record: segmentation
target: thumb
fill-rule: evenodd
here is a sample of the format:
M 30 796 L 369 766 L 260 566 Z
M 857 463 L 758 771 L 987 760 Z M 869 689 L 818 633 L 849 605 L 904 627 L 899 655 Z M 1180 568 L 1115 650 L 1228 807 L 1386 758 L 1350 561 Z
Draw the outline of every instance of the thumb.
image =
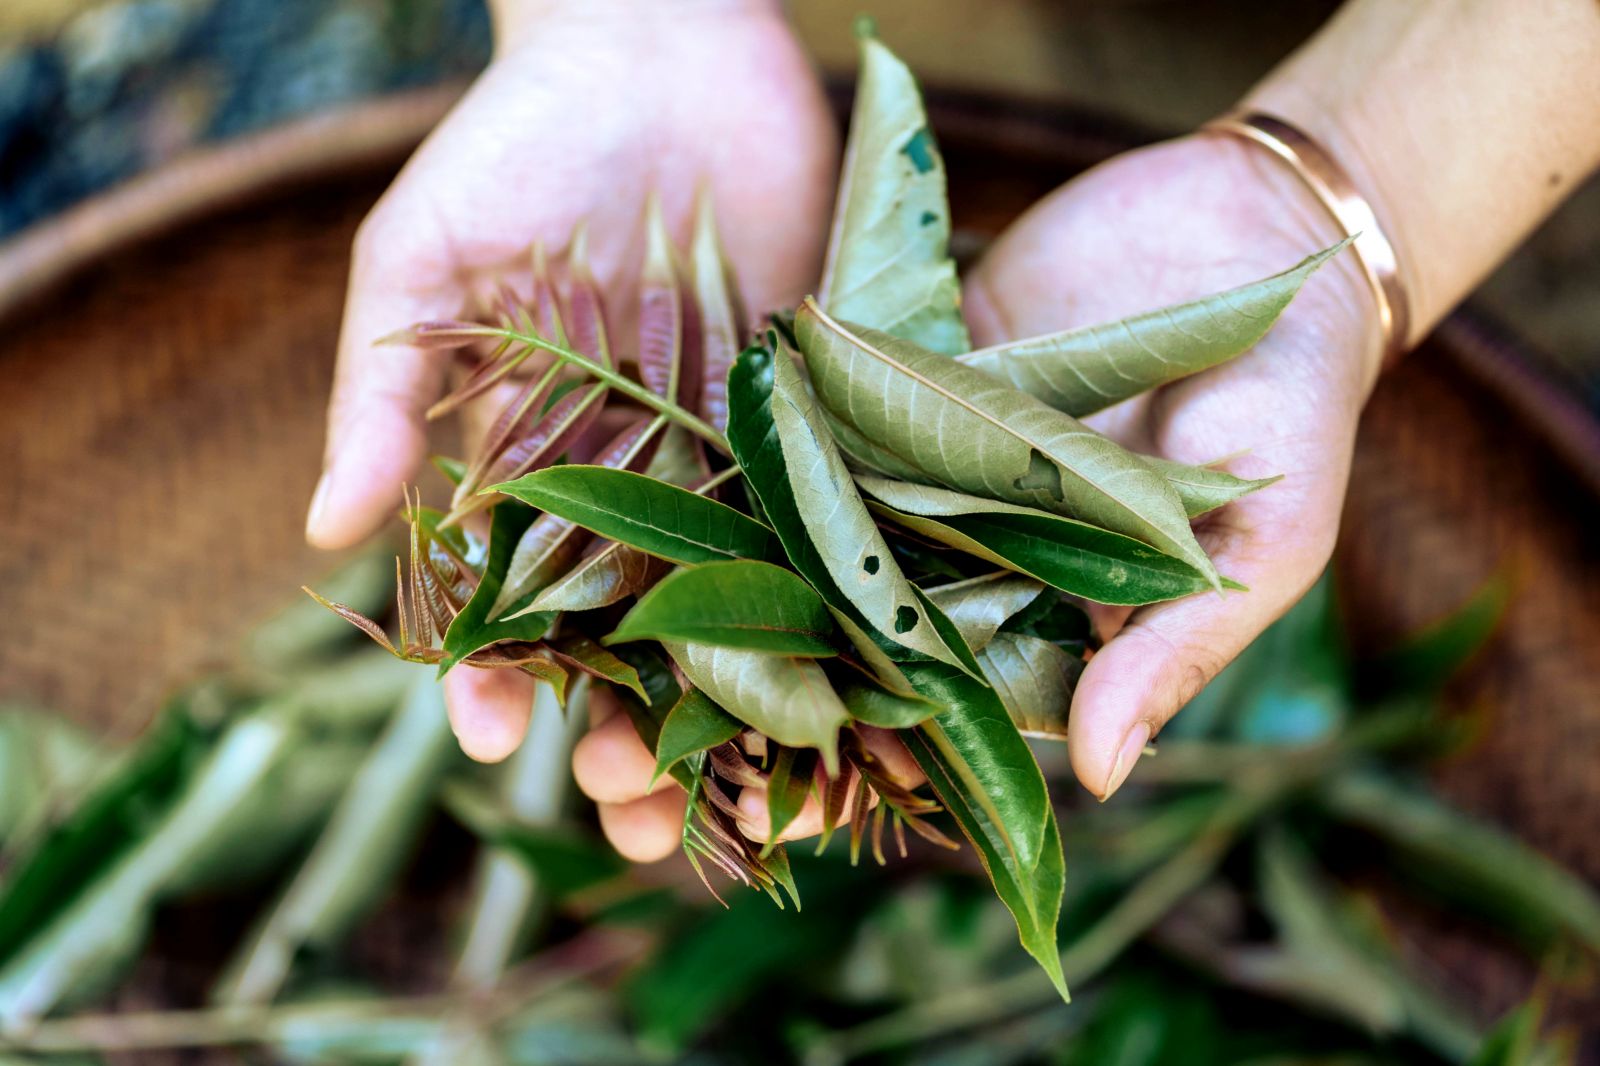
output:
M 419 289 L 408 275 L 410 240 L 398 239 L 394 210 L 383 204 L 364 222 L 355 244 L 332 395 L 329 406 L 324 467 L 308 512 L 306 537 L 313 546 L 334 550 L 357 543 L 380 527 L 400 503 L 403 483 L 413 476 L 426 450 L 425 410 L 439 392 L 450 361 L 446 355 L 402 347 L 374 346 L 376 339 L 424 319 L 447 317 L 456 311 L 460 299 L 441 288 Z
M 1068 729 L 1068 748 L 1073 769 L 1083 786 L 1104 801 L 1127 780 L 1148 741 L 1191 699 L 1268 626 L 1304 595 L 1328 562 L 1337 528 L 1337 507 L 1320 523 L 1299 509 L 1281 509 L 1263 495 L 1230 505 L 1200 534 L 1222 573 L 1249 586 L 1249 592 L 1205 593 L 1136 610 L 1088 663 L 1076 689 Z

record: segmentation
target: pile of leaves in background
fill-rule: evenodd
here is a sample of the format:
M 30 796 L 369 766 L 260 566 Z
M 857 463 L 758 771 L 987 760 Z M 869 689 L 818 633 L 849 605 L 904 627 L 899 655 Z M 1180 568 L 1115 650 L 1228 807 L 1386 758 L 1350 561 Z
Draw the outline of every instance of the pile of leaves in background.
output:
M 291 609 L 249 643 L 247 670 L 203 682 L 175 698 L 159 723 L 129 749 L 105 749 L 44 710 L 0 711 L 0 1063 L 78 1063 L 168 1048 L 264 1046 L 279 1060 L 310 1063 L 649 1063 L 690 1055 L 696 1063 L 916 1063 L 1195 1066 L 1304 1062 L 1545 1066 L 1576 1061 L 1571 1040 L 1542 1034 L 1538 996 L 1488 1034 L 1431 971 L 1418 971 L 1382 914 L 1394 902 L 1431 908 L 1546 967 L 1545 989 L 1560 993 L 1600 952 L 1600 900 L 1589 886 L 1504 834 L 1442 805 L 1423 788 L 1414 768 L 1468 738 L 1462 719 L 1437 715 L 1434 694 L 1458 662 L 1487 639 L 1505 598 L 1497 587 L 1385 659 L 1351 664 L 1324 584 L 1218 680 L 1114 804 L 1073 823 L 1066 840 L 1076 858 L 1060 945 L 1063 972 L 1079 986 L 1076 1003 L 1063 1005 L 987 896 L 977 865 L 935 848 L 884 871 L 854 868 L 841 854 L 794 858 L 808 891 L 805 910 L 780 916 L 753 893 L 718 904 L 650 881 L 564 812 L 570 778 L 559 772 L 581 719 L 541 700 L 530 746 L 498 768 L 468 763 L 443 725 L 436 684 L 379 652 L 352 651 L 303 609 Z M 219 897 L 240 920 L 200 919 L 217 942 L 181 984 L 210 990 L 211 1007 L 151 1013 L 148 981 L 163 968 L 135 967 L 150 928 L 196 928 L 188 913 L 216 914 Z M 428 912 L 408 929 L 455 929 L 404 943 L 387 964 L 352 951 L 349 941 L 384 903 Z M 445 912 L 406 883 L 452 861 L 452 822 L 479 840 L 479 860 L 447 876 L 473 887 Z M 350 603 L 376 605 L 387 594 L 386 561 L 373 555 L 332 583 Z M 117 1014 L 69 1013 L 107 998 L 125 1006 Z M 1042 748 L 1051 777 L 1067 775 L 1058 747 Z
M 1256 343 L 1334 246 L 1279 274 L 1221 294 L 1108 324 L 971 352 L 953 263 L 943 167 L 911 72 L 869 33 L 820 293 L 752 337 L 706 201 L 685 263 L 655 208 L 650 211 L 635 344 L 624 354 L 577 236 L 559 269 L 536 247 L 529 295 L 501 285 L 481 321 L 420 322 L 392 339 L 447 354 L 483 346 L 466 381 L 431 412 L 440 417 L 509 383 L 521 382 L 468 462 L 439 461 L 456 485 L 447 513 L 410 502 L 411 561 L 400 581 L 398 641 L 360 612 L 323 600 L 399 657 L 440 667 L 520 669 L 563 692 L 575 672 L 618 686 L 657 764 L 691 795 L 682 836 L 689 859 L 781 898 L 798 896 L 780 834 L 813 796 L 827 826 L 847 821 L 853 855 L 868 835 L 881 862 L 884 825 L 954 848 L 933 817 L 941 809 L 978 853 L 1026 946 L 1066 996 L 1054 942 L 1065 877 L 1059 826 L 1025 735 L 1060 737 L 1089 634 L 1081 602 L 1135 605 L 1232 588 L 1197 543 L 1190 521 L 1271 483 L 1131 453 L 1077 418 L 1239 355 Z M 932 798 L 892 781 L 854 727 L 894 729 L 927 777 Z M 764 845 L 741 834 L 729 787 L 766 782 L 771 819 Z M 487 542 L 466 531 L 463 519 L 489 509 Z

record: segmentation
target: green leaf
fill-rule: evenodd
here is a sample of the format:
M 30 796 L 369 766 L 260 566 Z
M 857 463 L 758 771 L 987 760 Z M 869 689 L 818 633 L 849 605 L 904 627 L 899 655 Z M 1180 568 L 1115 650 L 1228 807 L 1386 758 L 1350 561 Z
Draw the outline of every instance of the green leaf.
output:
M 705 693 L 690 687 L 674 704 L 661 725 L 654 749 L 657 761 L 651 783 L 689 756 L 709 749 L 736 738 L 744 729 L 743 724 L 720 708 Z
M 512 482 L 496 486 L 495 490 L 564 518 L 605 537 L 686 566 L 738 558 L 763 559 L 777 556 L 778 546 L 770 530 L 750 518 L 721 503 L 640 474 L 594 466 L 565 465 L 538 471 Z
M 558 897 L 567 897 L 624 875 L 630 866 L 608 843 L 570 825 L 535 825 L 526 823 L 508 822 L 493 831 L 487 839 L 512 851 L 539 875 L 541 887 Z
M 606 643 L 651 639 L 685 641 L 793 656 L 828 657 L 838 653 L 833 641 L 836 628 L 825 603 L 813 589 L 792 572 L 770 564 L 747 560 L 736 560 L 677 571 L 652 588 L 626 616 Z
M 1273 276 L 1224 292 L 1112 322 L 1008 343 L 959 356 L 963 364 L 983 370 L 1067 414 L 1080 418 L 1128 398 L 1234 358 L 1259 343 L 1310 275 L 1351 242 L 1348 238 Z
M 1230 473 L 1207 466 L 1191 466 L 1151 456 L 1140 456 L 1144 461 L 1165 477 L 1177 494 L 1190 518 L 1197 517 L 1282 480 L 1282 475 L 1252 480 L 1240 478 Z
M 1138 457 L 1068 416 L 988 375 L 873 329 L 856 333 L 822 313 L 809 299 L 797 314 L 796 330 L 820 401 L 836 418 L 922 474 L 917 480 L 1072 517 L 1139 540 L 1189 564 L 1220 589 L 1215 568 L 1195 539 L 1180 499 L 1166 480 Z
M 938 715 L 943 709 L 939 704 L 914 693 L 898 693 L 864 681 L 846 680 L 838 685 L 839 696 L 855 720 L 875 727 L 887 729 L 909 729 Z
M 772 416 L 776 361 L 781 358 L 770 345 L 760 344 L 743 350 L 729 375 L 729 409 L 728 442 L 752 492 L 777 535 L 791 564 L 828 604 L 841 628 L 887 686 L 905 688 L 905 683 L 896 684 L 892 657 L 900 646 L 873 628 L 840 590 L 807 530 L 790 485 L 783 449 Z
M 1402 786 L 1379 775 L 1351 773 L 1332 780 L 1323 790 L 1321 799 L 1337 817 L 1352 822 L 1386 842 L 1394 867 L 1450 902 L 1479 914 L 1498 930 L 1514 934 L 1542 951 L 1563 934 L 1600 953 L 1600 896 L 1588 883 L 1513 837 L 1453 809 L 1420 790 Z
M 1037 600 L 1044 587 L 1040 581 L 1008 571 L 1003 571 L 927 589 L 926 594 L 946 615 L 975 653 L 980 653 L 1002 626 Z
M 1018 633 L 998 633 L 978 655 L 986 677 L 1000 698 L 1017 729 L 1025 736 L 1056 740 L 1066 740 L 1068 714 L 1077 681 L 1085 665 L 1082 659 L 1068 653 L 1050 641 Z
M 775 360 L 771 410 L 794 503 L 806 533 L 834 583 L 870 626 L 907 648 L 940 661 L 955 664 L 959 661 L 934 629 L 858 493 L 853 480 L 797 369 L 782 351 Z
M 1391 697 L 1408 693 L 1432 694 L 1436 692 L 1482 648 L 1486 645 L 1504 619 L 1511 596 L 1511 584 L 1503 574 L 1488 580 L 1463 604 L 1444 618 L 1410 636 L 1399 646 L 1379 656 L 1374 662 L 1364 664 L 1359 677 L 1363 688 Z
M 133 749 L 95 777 L 57 826 L 26 853 L 9 859 L 0 900 L 0 962 L 6 959 L 18 946 L 89 885 L 100 870 L 137 842 L 181 787 L 205 747 L 203 735 L 180 701 L 166 708 Z
M 830 776 L 838 772 L 837 737 L 839 726 L 849 719 L 848 712 L 815 661 L 698 644 L 662 641 L 663 646 L 692 683 L 733 716 L 782 745 L 820 749 Z
M 242 951 L 227 968 L 215 997 L 223 1004 L 258 1004 L 272 1000 L 288 977 L 296 957 L 307 948 L 326 951 L 339 942 L 358 919 L 382 898 L 421 830 L 438 780 L 458 749 L 446 715 L 441 686 L 425 676 L 418 681 L 356 773 L 318 840 L 284 893 Z
M 945 666 L 924 663 L 907 669 L 920 694 L 945 708 L 939 716 L 901 735 L 940 799 L 979 854 L 996 891 L 1015 919 L 1023 947 L 1038 961 L 1064 999 L 1068 996 L 1055 939 L 1065 881 L 1064 862 L 1059 832 L 1043 777 L 1026 743 L 1012 723 L 996 692 Z
M 648 698 L 636 670 L 613 653 L 582 634 L 574 634 L 547 642 L 547 646 L 554 657 L 598 679 L 633 690 L 643 698 Z
M 908 68 L 882 43 L 867 35 L 860 42 L 860 71 L 821 287 L 822 304 L 835 316 L 870 325 L 950 356 L 967 351 L 971 345 L 960 312 L 960 288 L 948 248 L 951 227 L 944 169 L 916 83 Z
M 990 562 L 1033 577 L 1063 591 L 1100 603 L 1136 605 L 1171 599 L 1209 589 L 1208 581 L 1188 564 L 1161 553 L 1138 540 L 1045 512 L 941 489 L 863 476 L 857 483 L 883 505 L 871 505 L 871 509 L 907 529 Z
M 777 843 L 780 835 L 798 816 L 812 790 L 815 765 L 815 753 L 784 747 L 779 750 L 773 761 L 767 788 L 767 799 L 769 814 L 769 831 L 763 853 L 768 853 Z
M 522 536 L 535 521 L 538 512 L 515 501 L 502 501 L 493 508 L 487 563 L 478 587 L 448 628 L 441 643 L 446 656 L 440 665 L 440 675 L 470 654 L 490 644 L 504 640 L 530 641 L 540 639 L 548 629 L 555 615 L 537 613 L 489 621 L 490 609 L 496 603 L 509 565 Z

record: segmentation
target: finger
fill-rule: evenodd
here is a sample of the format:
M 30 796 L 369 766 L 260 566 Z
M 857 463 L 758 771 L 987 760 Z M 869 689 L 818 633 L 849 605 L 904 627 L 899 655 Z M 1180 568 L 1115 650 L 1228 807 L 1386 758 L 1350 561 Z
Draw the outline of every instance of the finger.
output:
M 573 771 L 578 787 L 590 798 L 603 803 L 626 803 L 653 793 L 670 790 L 676 787 L 670 775 L 664 775 L 651 784 L 656 761 L 625 714 L 613 714 L 583 736 L 574 748 Z
M 438 276 L 418 262 L 418 235 L 396 223 L 400 209 L 386 204 L 376 209 L 363 226 L 355 246 L 328 419 L 323 472 L 314 493 L 307 518 L 306 537 L 312 545 L 327 549 L 343 548 L 362 540 L 388 519 L 400 502 L 403 483 L 413 477 L 427 447 L 423 413 L 440 391 L 449 361 L 447 356 L 399 346 L 374 346 L 376 340 L 420 320 L 452 316 L 460 302 L 447 285 L 419 284 L 418 277 Z
M 488 669 L 462 666 L 451 670 L 444 678 L 445 697 L 451 726 L 464 752 L 475 760 L 491 763 L 502 761 L 516 750 L 527 732 L 537 681 L 516 669 Z
M 927 780 L 921 769 L 894 730 L 883 729 L 858 723 L 855 728 L 862 738 L 868 752 L 878 763 L 884 774 L 895 783 L 907 788 L 915 788 Z
M 738 828 L 749 839 L 763 844 L 771 838 L 771 818 L 766 786 L 753 786 L 742 789 L 736 801 L 739 811 Z M 807 798 L 799 813 L 778 835 L 778 841 L 784 842 L 808 838 L 821 833 L 824 826 L 823 809 L 813 794 Z M 835 828 L 849 822 L 858 790 L 863 784 L 860 775 L 852 772 L 841 814 L 835 823 Z M 869 809 L 877 805 L 878 797 L 874 793 L 869 799 Z
M 649 863 L 659 861 L 674 853 L 680 845 L 687 796 L 680 789 L 660 793 L 620 804 L 600 803 L 597 809 L 602 829 L 616 850 L 625 858 L 636 863 Z
M 590 686 L 587 706 L 591 729 L 623 711 L 620 700 L 609 686 L 596 684 Z
M 1267 493 L 1230 505 L 1200 536 L 1222 572 L 1250 587 L 1248 592 L 1209 593 L 1138 609 L 1088 663 L 1077 686 L 1068 727 L 1069 752 L 1075 773 L 1088 790 L 1105 800 L 1125 782 L 1149 739 L 1247 645 L 1304 594 L 1327 564 L 1337 526 L 1337 498 L 1342 492 L 1342 480 L 1328 501 L 1273 501 Z

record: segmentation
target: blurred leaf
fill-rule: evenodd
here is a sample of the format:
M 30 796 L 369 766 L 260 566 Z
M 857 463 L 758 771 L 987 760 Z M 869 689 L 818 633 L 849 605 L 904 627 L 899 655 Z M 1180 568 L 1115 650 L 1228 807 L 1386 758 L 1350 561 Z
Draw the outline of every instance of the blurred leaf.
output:
M 1044 587 L 1039 581 L 1010 572 L 998 572 L 926 589 L 926 594 L 946 615 L 975 653 L 981 652 L 999 629 L 1037 600 Z
M 638 474 L 595 466 L 563 465 L 532 473 L 512 483 L 496 486 L 496 490 L 574 522 L 598 534 L 677 563 L 688 565 L 741 558 L 762 559 L 776 556 L 777 546 L 769 529 L 722 503 Z
M 1015 633 L 998 633 L 978 656 L 985 675 L 1000 698 L 1017 729 L 1023 736 L 1065 741 L 1067 733 L 1067 720 L 1075 687 L 1084 667 L 1083 659 L 1068 654 L 1055 644 L 1039 638 Z
M 951 225 L 943 165 L 915 81 L 907 66 L 871 34 L 860 39 L 860 67 L 834 216 L 820 290 L 822 304 L 836 317 L 863 323 L 952 356 L 971 347 L 960 311 L 960 287 L 948 249 Z
M 1056 408 L 1079 417 L 1228 360 L 1250 349 L 1264 337 L 1307 279 L 1321 265 L 1351 243 L 1348 238 L 1282 272 L 1238 288 L 1112 322 L 1003 344 L 961 356 L 961 362 L 988 372 Z
M 1345 919 L 1337 913 L 1337 904 L 1312 866 L 1302 846 L 1278 826 L 1261 836 L 1257 850 L 1258 880 L 1263 907 L 1278 930 L 1289 960 L 1299 965 L 1276 965 L 1271 973 L 1258 964 L 1256 978 L 1283 983 L 1297 1000 L 1355 1021 L 1374 1034 L 1392 1034 L 1402 1030 L 1407 1020 L 1406 1003 L 1396 992 L 1388 975 L 1347 935 Z
M 250 1004 L 267 1002 L 279 992 L 301 950 L 329 950 L 391 886 L 393 875 L 414 843 L 438 779 L 457 747 L 446 716 L 440 686 L 427 678 L 418 679 L 389 726 L 355 774 L 321 836 L 282 896 L 262 921 L 246 947 L 231 961 L 214 994 L 219 1003 Z
M 1318 796 L 1334 816 L 1374 834 L 1389 845 L 1388 854 L 1392 867 L 1446 899 L 1487 919 L 1494 928 L 1516 933 L 1541 950 L 1563 934 L 1572 937 L 1592 952 L 1600 952 L 1600 895 L 1584 881 L 1510 835 L 1452 809 L 1419 789 L 1404 787 L 1377 773 L 1347 773 L 1328 781 Z
M 97 772 L 102 773 L 109 758 L 86 732 L 58 712 L 0 703 L 0 872 L 8 869 L 11 858 L 25 850 L 33 836 L 66 816 Z M 0 873 L 0 906 L 3 906 L 5 877 Z
M 262 780 L 293 750 L 298 735 L 293 716 L 262 709 L 232 724 L 147 835 L 84 885 L 80 893 L 46 923 L 28 929 L 32 935 L 0 970 L 0 1029 L 20 1028 L 65 1003 L 90 998 L 116 978 L 142 942 L 150 911 L 171 882 L 209 850 L 228 843 L 240 813 L 250 805 Z
M 886 455 L 896 461 L 888 470 L 916 480 L 1075 518 L 1143 542 L 1192 566 L 1215 587 L 1221 587 L 1214 565 L 1196 541 L 1180 499 L 1164 478 L 1133 454 L 1068 416 L 988 375 L 871 328 L 855 330 L 823 314 L 813 301 L 805 302 L 796 316 L 796 330 L 819 401 L 834 417 L 874 443 L 873 462 Z
M 1060 838 L 1046 786 L 1026 742 L 1019 736 L 996 692 L 955 671 L 930 664 L 917 664 L 907 670 L 919 693 L 946 709 L 938 716 L 902 736 L 944 806 L 979 853 L 996 891 L 1016 919 L 1022 945 L 1042 966 L 1064 1000 L 1067 991 L 1056 946 L 1056 929 L 1064 886 L 1064 866 Z
M 1569 1038 L 1540 1039 L 1546 1007 L 1542 996 L 1536 995 L 1510 1012 L 1490 1032 L 1470 1061 L 1470 1066 L 1571 1066 L 1577 1062 L 1576 1049 Z
M 769 1026 L 788 1009 L 785 996 L 767 997 L 774 983 L 810 972 L 850 937 L 851 931 L 868 909 L 863 905 L 883 882 L 842 862 L 807 863 L 808 907 L 775 918 L 764 900 L 747 893 L 730 900 L 726 908 L 711 908 L 677 931 L 634 974 L 623 991 L 643 1041 L 652 1048 L 673 1053 L 744 1003 L 757 1004 L 762 1024 Z M 769 1032 L 762 1035 L 769 1048 L 774 1038 Z
M 1139 540 L 1046 512 L 941 489 L 863 476 L 858 481 L 868 494 L 883 503 L 871 506 L 874 512 L 907 529 L 987 561 L 1030 576 L 1064 591 L 1101 603 L 1137 605 L 1181 597 L 1211 588 L 1205 578 L 1188 564 L 1159 552 Z
M 1511 600 L 1511 582 L 1504 576 L 1498 576 L 1486 582 L 1460 607 L 1441 620 L 1415 634 L 1399 646 L 1370 663 L 1364 663 L 1360 675 L 1362 687 L 1386 695 L 1408 693 L 1429 694 L 1437 692 L 1490 640 L 1504 618 Z
M 1166 736 L 1185 738 L 1217 734 L 1260 743 L 1298 745 L 1316 742 L 1334 735 L 1351 714 L 1351 670 L 1342 632 L 1333 604 L 1331 579 L 1325 573 L 1303 599 L 1252 643 L 1207 686 L 1166 729 Z
M 511 849 L 538 873 L 543 884 L 558 898 L 574 895 L 626 873 L 631 866 L 606 842 L 571 826 L 550 825 L 546 826 L 508 823 L 497 828 L 489 838 L 492 842 Z
M 77 897 L 91 890 L 98 875 L 136 844 L 162 816 L 206 747 L 203 733 L 178 701 L 168 706 L 130 752 L 116 759 L 91 783 L 60 824 L 39 840 L 33 851 L 10 862 L 0 899 L 0 961 L 12 959 L 21 944 L 45 926 Z
M 836 627 L 823 599 L 793 572 L 753 559 L 706 564 L 671 574 L 646 593 L 607 639 L 607 643 L 651 639 L 687 641 L 794 656 L 827 657 L 837 654 L 834 638 Z
M 738 720 L 729 715 L 698 689 L 690 688 L 673 706 L 662 725 L 655 745 L 656 767 L 651 782 L 690 755 L 710 749 L 735 738 L 745 728 Z
M 663 641 L 664 646 L 690 681 L 731 715 L 784 746 L 819 749 L 830 775 L 837 773 L 837 733 L 849 714 L 815 661 L 698 644 Z
M 924 617 L 919 601 L 858 494 L 851 475 L 802 378 L 785 351 L 780 351 L 773 365 L 774 380 L 770 404 L 792 498 L 807 537 L 838 588 L 870 626 L 907 648 L 950 665 L 964 665 Z

